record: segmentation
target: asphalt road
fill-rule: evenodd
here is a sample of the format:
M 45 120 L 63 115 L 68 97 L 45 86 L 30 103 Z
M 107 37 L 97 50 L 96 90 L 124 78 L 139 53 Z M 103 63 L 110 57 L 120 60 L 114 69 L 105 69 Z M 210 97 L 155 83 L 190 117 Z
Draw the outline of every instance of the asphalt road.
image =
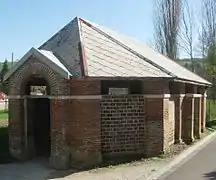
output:
M 216 180 L 216 138 L 211 142 L 204 148 L 200 151 L 194 156 L 181 166 L 166 177 L 158 179 L 159 180 Z

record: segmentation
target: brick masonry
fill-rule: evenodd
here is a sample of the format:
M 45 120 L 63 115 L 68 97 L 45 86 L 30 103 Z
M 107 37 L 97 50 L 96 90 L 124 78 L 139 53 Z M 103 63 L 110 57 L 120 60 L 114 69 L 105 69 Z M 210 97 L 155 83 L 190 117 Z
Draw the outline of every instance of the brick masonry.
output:
M 183 139 L 186 143 L 190 143 L 194 141 L 194 97 L 188 96 L 187 97 L 187 93 L 183 100 L 183 114 L 182 129 L 182 133 Z
M 69 93 L 69 85 L 67 80 L 63 78 L 62 77 L 40 61 L 34 57 L 32 57 L 27 61 L 19 68 L 18 69 L 15 74 L 12 75 L 9 79 L 9 94 L 12 95 L 23 95 L 25 94 L 25 90 L 26 84 L 31 76 L 39 76 L 43 78 L 49 83 L 50 93 L 52 95 L 68 95 Z
M 139 153 L 144 154 L 145 146 L 145 141 L 146 133 L 145 135 L 146 127 L 146 120 L 145 115 L 146 117 L 145 106 L 145 99 L 141 96 L 103 96 L 101 104 L 101 117 L 102 149 L 102 154 L 121 154 Z
M 50 162 L 53 167 L 59 169 L 65 169 L 71 167 L 88 167 L 102 163 L 104 155 L 131 155 L 154 156 L 169 151 L 169 146 L 174 143 L 174 129 L 175 125 L 174 116 L 174 101 L 169 98 L 163 98 L 162 96 L 155 98 L 146 98 L 144 94 L 148 94 L 161 95 L 169 93 L 169 83 L 166 81 L 148 81 L 142 83 L 142 94 L 138 95 L 112 96 L 107 95 L 97 96 L 103 98 L 89 99 L 50 99 L 51 129 L 51 151 Z M 43 78 L 48 82 L 50 90 L 50 95 L 54 96 L 63 95 L 71 95 L 75 96 L 90 95 L 90 96 L 101 95 L 101 81 L 88 78 L 77 78 L 65 79 L 34 57 L 32 57 L 22 65 L 9 79 L 9 85 L 10 95 L 25 95 L 25 86 L 29 78 L 33 76 L 39 76 Z M 24 99 L 9 99 L 9 118 L 10 140 L 10 151 L 13 156 L 19 159 L 25 159 L 29 157 L 29 152 L 31 148 L 25 146 L 25 112 Z M 193 102 L 189 99 L 185 99 L 184 111 L 186 111 L 186 115 L 183 119 L 188 119 L 193 111 Z M 193 127 L 192 121 L 185 120 L 184 132 L 187 132 L 185 137 L 191 135 L 191 131 Z M 202 99 L 202 110 L 205 102 Z M 202 113 L 202 120 L 204 116 Z
M 194 101 L 194 136 L 199 139 L 201 138 L 201 99 L 200 97 L 196 97 Z

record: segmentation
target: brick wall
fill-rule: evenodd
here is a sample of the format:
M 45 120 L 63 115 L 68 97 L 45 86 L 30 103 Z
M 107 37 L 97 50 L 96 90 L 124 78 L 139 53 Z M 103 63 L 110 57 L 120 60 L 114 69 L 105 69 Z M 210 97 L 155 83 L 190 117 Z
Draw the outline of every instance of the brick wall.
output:
M 17 99 L 19 100 L 9 100 L 9 146 L 11 147 L 9 147 L 11 155 L 17 158 L 18 159 L 25 159 L 25 154 L 24 156 L 25 150 L 24 129 L 24 112 L 23 114 L 24 109 L 23 104 L 23 100 L 21 99 Z
M 203 98 L 199 97 L 195 97 L 194 102 L 194 136 L 199 139 L 201 138 L 201 99 Z
M 82 78 L 71 78 L 70 81 L 70 94 L 73 95 L 99 95 L 101 94 L 100 81 L 98 80 L 93 80 L 86 78 L 80 79 Z
M 51 69 L 36 58 L 35 57 L 31 57 L 19 68 L 18 69 L 9 79 L 9 94 L 12 95 L 25 95 L 25 89 L 26 84 L 30 77 L 34 75 L 38 75 L 46 80 L 49 85 L 51 95 L 68 95 L 69 93 L 69 87 L 68 80 L 63 78 L 58 74 Z
M 155 99 L 149 98 L 147 99 L 146 100 L 146 106 L 147 118 L 146 116 L 147 122 L 147 134 L 146 141 L 147 139 L 146 150 L 146 155 L 149 156 L 153 156 L 163 153 L 163 126 L 163 99 Z
M 69 115 L 69 110 L 70 100 L 57 100 L 53 99 L 50 103 L 51 105 L 50 109 L 51 119 L 51 149 L 50 164 L 54 167 L 58 169 L 65 169 L 69 167 L 70 167 L 70 159 L 69 144 L 67 143 L 68 133 L 67 135 L 68 126 L 67 121 L 68 123 L 71 119 Z
M 186 95 L 183 100 L 182 107 L 183 105 L 182 118 L 182 133 L 183 139 L 186 143 L 190 143 L 194 141 L 194 96 L 193 98 L 190 94 L 186 94 Z
M 129 95 L 131 96 L 103 96 L 101 104 L 101 123 L 102 145 L 102 154 L 114 153 L 112 154 L 119 153 L 117 154 L 126 153 L 144 153 L 145 147 L 145 132 L 146 128 L 145 119 L 145 101 L 143 96 L 135 96 Z
M 9 79 L 9 95 L 25 95 L 26 84 L 32 75 L 38 75 L 43 78 L 48 82 L 50 90 L 51 95 L 69 95 L 69 81 L 63 78 L 47 66 L 34 57 L 32 57 L 27 61 L 19 68 L 17 70 Z M 27 150 L 25 146 L 24 117 L 24 99 L 13 99 L 15 100 L 9 99 L 9 116 L 10 126 L 9 130 L 10 138 L 10 151 L 13 156 L 19 159 L 25 159 L 28 154 Z M 51 144 L 62 148 L 63 146 L 57 144 L 53 141 L 61 141 L 62 139 L 58 140 L 57 135 L 59 138 L 59 134 L 60 128 L 58 132 L 53 128 L 51 140 L 55 143 Z M 60 111 L 58 119 L 64 120 L 65 112 Z M 51 105 L 51 112 L 58 112 L 58 107 L 53 111 Z M 51 124 L 54 125 L 53 120 L 51 116 Z M 59 121 L 58 125 L 61 127 L 61 123 Z
M 100 100 L 95 100 L 97 99 L 91 100 L 88 99 L 84 100 L 71 100 L 70 105 L 70 116 L 71 120 L 67 123 L 68 128 L 71 127 L 68 130 L 68 141 L 70 144 L 70 149 L 72 160 L 74 167 L 77 163 L 80 167 L 88 167 L 94 165 L 100 164 L 102 160 L 101 155 L 101 136 L 100 109 Z
M 142 93 L 145 94 L 167 94 L 165 93 L 169 94 L 170 93 L 169 86 L 169 81 L 161 80 L 159 81 L 142 81 Z

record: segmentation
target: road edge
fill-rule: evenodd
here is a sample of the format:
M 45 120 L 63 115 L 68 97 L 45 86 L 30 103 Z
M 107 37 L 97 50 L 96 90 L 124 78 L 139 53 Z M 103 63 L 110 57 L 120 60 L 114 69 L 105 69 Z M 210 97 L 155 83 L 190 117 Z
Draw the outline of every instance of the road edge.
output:
M 209 135 L 205 137 L 195 144 L 184 151 L 178 155 L 166 165 L 160 170 L 148 178 L 147 180 L 161 180 L 165 178 L 189 160 L 205 147 L 208 144 L 213 141 L 216 137 L 216 131 L 215 131 Z

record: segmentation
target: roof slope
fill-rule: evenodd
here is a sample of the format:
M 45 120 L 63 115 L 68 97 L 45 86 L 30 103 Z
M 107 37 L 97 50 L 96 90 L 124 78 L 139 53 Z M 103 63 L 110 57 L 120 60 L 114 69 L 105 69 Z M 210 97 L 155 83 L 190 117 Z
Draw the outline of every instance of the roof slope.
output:
M 149 47 L 133 39 L 96 24 L 82 19 L 80 19 L 81 33 L 83 42 L 85 46 L 86 58 L 89 76 L 105 75 L 122 76 L 140 76 L 149 77 L 153 76 L 158 77 L 171 77 L 183 80 L 195 82 L 210 85 L 211 83 L 180 65 L 174 61 L 163 55 L 155 51 Z M 109 73 L 102 72 L 104 71 Z
M 69 23 L 58 32 L 42 45 L 38 48 L 41 49 L 51 51 L 59 58 L 64 65 L 70 72 L 73 76 L 82 76 L 81 72 L 80 59 L 79 49 L 78 45 L 80 42 L 79 27 L 78 22 L 78 18 L 75 18 L 74 20 Z
M 83 19 L 77 17 L 69 23 L 47 41 L 37 49 L 34 49 L 25 55 L 9 74 L 13 73 L 26 59 L 29 54 L 34 53 L 50 62 L 49 64 L 54 64 L 54 68 L 59 67 L 59 69 L 68 75 L 80 77 L 84 76 L 95 77 L 155 77 L 170 78 L 192 82 L 205 85 L 210 85 L 211 83 L 191 72 L 177 63 L 155 51 L 147 46 L 121 34 L 115 32 L 109 29 Z
M 5 75 L 4 80 L 6 80 L 21 66 L 32 56 L 34 56 L 36 57 L 45 64 L 53 70 L 61 75 L 63 76 L 61 77 L 68 78 L 70 75 L 71 77 L 71 74 L 67 69 L 53 53 L 49 51 L 36 49 L 35 48 L 31 48 L 21 59 L 13 68 L 12 70 L 11 70 Z

